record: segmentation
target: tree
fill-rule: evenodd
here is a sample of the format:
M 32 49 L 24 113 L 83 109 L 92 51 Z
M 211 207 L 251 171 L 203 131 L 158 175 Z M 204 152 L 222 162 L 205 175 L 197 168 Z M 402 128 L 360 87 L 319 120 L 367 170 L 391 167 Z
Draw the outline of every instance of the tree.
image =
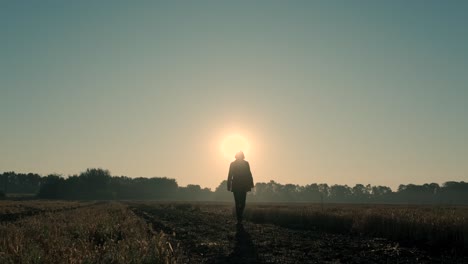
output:
M 232 194 L 231 192 L 227 190 L 227 180 L 223 180 L 215 190 L 214 195 L 214 199 L 217 201 L 225 201 L 232 200 Z
M 449 182 L 445 182 L 441 188 L 436 190 L 439 194 L 439 201 L 444 202 L 442 203 L 457 204 L 467 204 L 468 202 L 468 183 L 461 181 L 462 182 L 447 181 Z
M 319 185 L 315 183 L 313 184 L 307 185 L 303 188 L 302 193 L 302 200 L 306 201 L 315 202 L 321 202 L 323 197 L 322 193 L 320 191 Z
M 367 188 L 362 184 L 356 184 L 352 189 L 353 202 L 354 201 L 360 203 L 366 202 L 369 200 L 370 196 L 370 194 Z
M 94 169 L 88 169 L 84 172 L 79 175 L 79 179 L 83 185 L 82 194 L 82 199 L 112 199 L 112 194 L 109 188 L 111 178 L 110 171 L 102 169 L 98 169 L 92 168 Z
M 38 194 L 38 197 L 42 198 L 53 199 L 58 199 L 63 198 L 64 193 L 60 191 L 62 186 L 63 186 L 64 180 L 60 175 L 51 174 L 44 178 L 43 179 L 40 190 Z
M 334 185 L 330 187 L 330 199 L 335 202 L 350 202 L 350 198 L 352 194 L 351 188 L 346 185 Z

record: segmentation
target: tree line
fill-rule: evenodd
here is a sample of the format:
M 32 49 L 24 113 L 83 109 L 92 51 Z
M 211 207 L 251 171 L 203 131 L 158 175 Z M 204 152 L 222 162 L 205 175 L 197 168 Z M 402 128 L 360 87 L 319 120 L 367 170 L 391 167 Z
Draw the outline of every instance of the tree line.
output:
M 0 199 L 5 197 L 5 194 L 33 194 L 38 198 L 49 199 L 102 200 L 122 199 L 120 200 L 139 199 L 166 200 L 199 201 L 232 201 L 232 194 L 227 189 L 227 182 L 223 180 L 214 191 L 208 188 L 203 188 L 197 185 L 178 186 L 175 179 L 162 177 L 146 178 L 132 178 L 124 176 L 112 176 L 108 170 L 98 169 L 88 169 L 78 175 L 66 177 L 54 174 L 43 177 L 38 174 L 30 173 L 26 174 L 11 172 L 0 173 Z M 413 184 L 401 185 L 394 191 L 386 186 L 376 186 L 357 184 L 353 187 L 346 185 L 333 185 L 312 183 L 304 186 L 295 184 L 281 184 L 273 181 L 267 183 L 257 182 L 253 191 L 248 194 L 248 200 L 258 202 L 303 202 L 326 203 L 390 203 L 413 204 L 468 204 L 468 183 L 464 182 L 448 181 L 441 185 L 433 183 L 419 185 Z

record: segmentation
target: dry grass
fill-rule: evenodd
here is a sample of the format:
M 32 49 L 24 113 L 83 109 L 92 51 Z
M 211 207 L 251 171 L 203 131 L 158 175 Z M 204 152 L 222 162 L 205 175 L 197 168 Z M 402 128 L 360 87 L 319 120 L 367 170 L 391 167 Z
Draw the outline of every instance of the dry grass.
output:
M 84 203 L 84 202 L 57 201 L 43 200 L 14 201 L 9 200 L 2 200 L 0 203 L 0 215 L 7 214 L 14 214 L 32 211 L 50 211 L 66 209 L 71 208 L 75 208 L 85 206 L 91 204 L 91 202 Z
M 257 223 L 271 223 L 290 228 L 317 230 L 340 233 L 350 233 L 358 235 L 387 238 L 408 245 L 416 245 L 433 249 L 449 249 L 461 252 L 468 250 L 468 207 L 430 207 L 375 205 L 370 206 L 358 205 L 328 205 L 324 208 L 318 205 L 289 206 L 285 205 L 251 205 L 246 210 L 245 215 L 247 219 Z
M 141 219 L 137 217 L 124 205 L 117 203 L 106 203 L 60 212 L 49 212 L 25 218 L 14 222 L 0 224 L 0 263 L 172 263 L 173 259 L 169 250 L 165 244 L 162 235 L 156 233 Z

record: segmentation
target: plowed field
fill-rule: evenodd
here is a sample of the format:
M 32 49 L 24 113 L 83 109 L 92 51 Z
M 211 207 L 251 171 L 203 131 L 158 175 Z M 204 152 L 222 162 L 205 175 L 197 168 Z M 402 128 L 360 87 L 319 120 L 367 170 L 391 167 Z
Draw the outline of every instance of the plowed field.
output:
M 297 263 L 468 263 L 468 255 L 464 250 L 466 239 L 465 208 L 440 208 L 373 206 L 336 205 L 327 210 L 317 211 L 317 205 L 275 204 L 248 205 L 246 219 L 241 226 L 236 224 L 232 203 L 130 202 L 103 202 L 32 201 L 28 202 L 4 202 L 0 204 L 0 263 Z M 383 218 L 400 236 L 386 236 L 395 238 L 402 237 L 407 241 L 392 240 L 377 236 L 375 230 L 388 230 L 387 226 L 375 225 Z M 392 215 L 389 224 L 382 216 Z M 415 220 L 406 219 L 409 211 Z M 417 225 L 409 225 L 409 221 L 419 221 Z
M 152 225 L 154 229 L 164 232 L 167 236 L 168 243 L 177 259 L 177 263 L 468 263 L 468 258 L 461 256 L 456 256 L 447 252 L 435 254 L 423 249 L 412 247 L 402 247 L 397 243 L 381 238 L 376 238 L 352 235 L 334 234 L 320 231 L 300 230 L 285 228 L 269 224 L 257 224 L 247 221 L 241 226 L 237 226 L 232 213 L 232 205 L 206 204 L 130 203 L 130 208 L 139 216 Z

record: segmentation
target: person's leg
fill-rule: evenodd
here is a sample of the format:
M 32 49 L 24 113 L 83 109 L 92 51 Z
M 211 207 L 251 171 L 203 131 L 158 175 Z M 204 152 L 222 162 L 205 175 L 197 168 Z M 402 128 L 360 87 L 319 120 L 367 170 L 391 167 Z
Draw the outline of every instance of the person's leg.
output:
M 244 209 L 245 209 L 246 201 L 246 196 L 247 192 L 234 192 L 235 203 L 236 209 L 236 213 L 237 219 L 239 223 L 242 222 Z
M 242 192 L 233 192 L 235 201 L 236 215 L 238 222 L 240 222 L 241 221 L 242 213 L 240 210 L 242 201 Z
M 238 193 L 239 213 L 237 214 L 238 216 L 238 220 L 239 222 L 242 221 L 243 217 L 243 212 L 245 208 L 246 200 L 246 192 L 240 192 Z

